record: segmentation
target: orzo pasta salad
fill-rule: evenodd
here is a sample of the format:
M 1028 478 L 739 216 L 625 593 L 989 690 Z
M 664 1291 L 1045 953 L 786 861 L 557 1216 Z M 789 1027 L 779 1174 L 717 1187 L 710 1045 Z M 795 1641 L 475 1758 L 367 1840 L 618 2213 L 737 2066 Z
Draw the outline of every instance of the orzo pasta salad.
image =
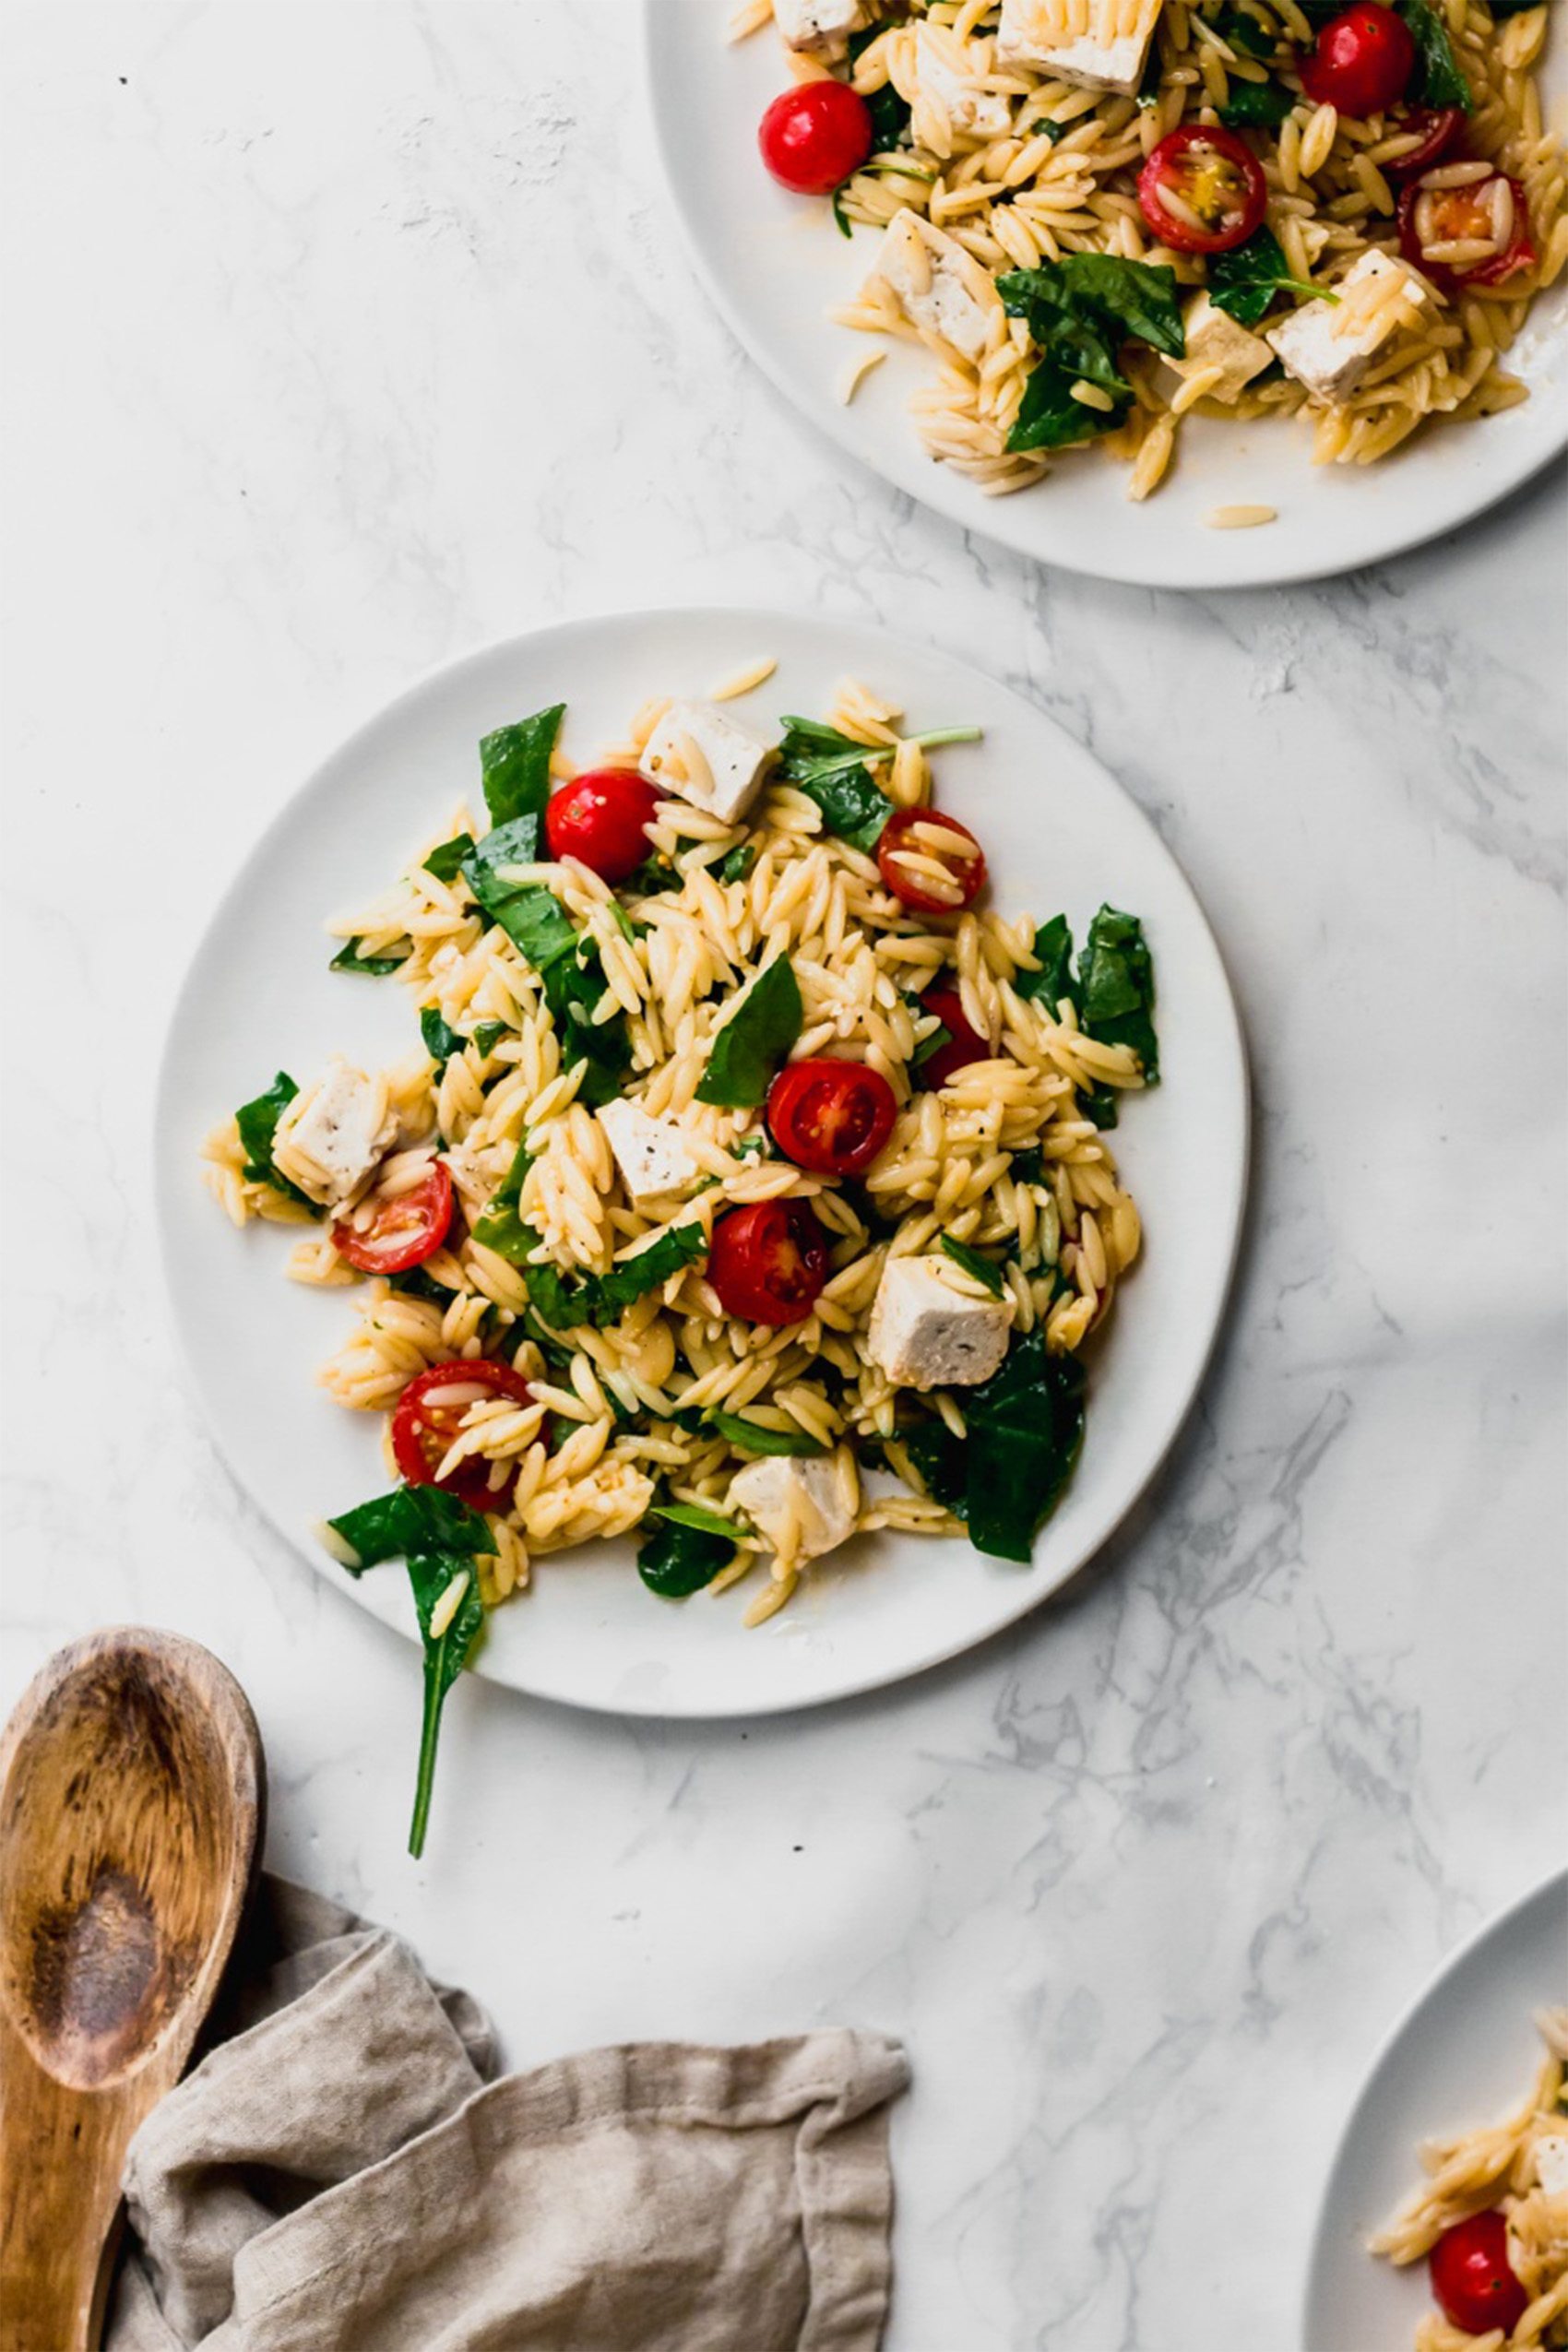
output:
M 1422 2320 L 1415 2335 L 1415 2352 L 1542 2352 L 1568 2345 L 1568 2011 L 1558 2009 L 1537 2019 L 1549 2053 L 1524 2104 L 1507 2120 L 1423 2147 L 1420 2157 L 1429 2177 L 1421 2193 L 1372 2244 L 1372 2251 L 1403 2266 L 1426 2258 L 1436 2310 Z
M 402 980 L 418 1009 L 420 1049 L 373 1075 L 338 1059 L 302 1084 L 282 1073 L 208 1140 L 208 1174 L 231 1216 L 309 1223 L 289 1265 L 300 1281 L 359 1288 L 357 1324 L 321 1377 L 338 1403 L 380 1416 L 392 1492 L 327 1521 L 324 1539 L 350 1573 L 405 1556 L 426 1639 L 428 1703 L 416 1846 L 440 1701 L 492 1608 L 527 1586 L 536 1556 L 635 1531 L 643 1582 L 667 1600 L 750 1581 L 748 1624 L 773 1615 L 817 1560 L 862 1530 L 968 1537 L 981 1551 L 1021 1562 L 1074 1468 L 1084 1428 L 1083 1347 L 1140 1251 L 1141 1224 L 1109 1144 L 1120 1097 L 1158 1078 L 1152 959 L 1136 918 L 1102 906 L 1075 954 L 1066 918 L 1004 914 L 987 904 L 984 842 L 933 802 L 930 753 L 975 731 L 903 731 L 897 709 L 850 685 L 825 720 L 792 716 L 765 734 L 733 707 L 772 671 L 763 663 L 712 698 L 655 703 L 587 770 L 563 756 L 560 706 L 495 731 L 480 745 L 487 826 L 458 811 L 374 904 L 333 926 L 341 971 Z
M 862 226 L 881 232 L 875 261 L 837 318 L 849 327 L 925 344 L 937 365 L 911 405 L 927 452 L 1001 493 L 1037 482 L 1055 452 L 1092 445 L 1129 463 L 1131 497 L 1147 497 L 1170 468 L 1184 414 L 1237 420 L 1301 413 L 1313 424 L 1315 460 L 1366 463 L 1386 456 L 1429 418 L 1477 419 L 1527 397 L 1503 362 L 1537 297 L 1568 262 L 1563 150 L 1545 125 L 1534 70 L 1547 35 L 1548 9 L 1505 0 L 743 0 L 735 30 L 777 29 L 794 78 L 763 115 L 760 163 L 791 191 L 820 196 L 848 236 Z M 1270 508 L 1220 508 L 1213 522 L 1271 520 Z M 874 354 L 847 374 L 849 398 Z

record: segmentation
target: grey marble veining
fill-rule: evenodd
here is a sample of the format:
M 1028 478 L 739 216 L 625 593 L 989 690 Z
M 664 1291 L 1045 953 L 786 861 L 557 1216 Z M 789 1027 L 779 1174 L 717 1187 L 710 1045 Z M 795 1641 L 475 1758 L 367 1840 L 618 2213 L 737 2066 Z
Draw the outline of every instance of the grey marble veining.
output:
M 847 2019 L 904 2034 L 917 2081 L 897 2119 L 899 2296 L 889 2352 L 1176 2352 L 1289 2345 L 1307 2228 L 1331 2143 L 1372 2042 L 1443 1950 L 1562 1857 L 1564 1783 L 1561 1547 L 1563 843 L 1554 779 L 1563 720 L 1560 474 L 1454 539 L 1370 574 L 1291 592 L 1180 598 L 1054 576 L 958 532 L 844 463 L 790 413 L 729 340 L 680 252 L 643 118 L 627 0 L 568 11 L 542 0 L 74 2 L 10 15 L 11 297 L 6 1247 L 10 1352 L 3 1701 L 60 1640 L 115 1619 L 171 1623 L 216 1647 L 253 1694 L 272 1765 L 272 1859 L 398 1925 L 493 2006 L 517 2062 L 607 2037 L 759 2035 Z M 258 1526 L 214 1458 L 172 1351 L 149 1218 L 149 1084 L 173 990 L 217 892 L 304 767 L 414 674 L 477 643 L 571 612 L 721 597 L 881 617 L 1005 676 L 1097 751 L 1153 817 L 1203 896 L 1232 970 L 1255 1058 L 1257 1179 L 1231 1322 L 1190 1429 L 1155 1491 L 1092 1573 L 1021 1628 L 904 1690 L 789 1721 L 691 1729 L 580 1718 L 474 1684 L 452 1706 L 429 1859 L 402 1859 L 417 1662 Z

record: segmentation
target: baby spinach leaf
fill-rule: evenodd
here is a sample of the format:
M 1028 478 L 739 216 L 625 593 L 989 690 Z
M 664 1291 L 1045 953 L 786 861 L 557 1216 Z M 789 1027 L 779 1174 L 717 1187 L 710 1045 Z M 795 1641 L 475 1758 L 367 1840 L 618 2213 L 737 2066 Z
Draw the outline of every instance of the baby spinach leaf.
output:
M 519 1142 L 505 1177 L 472 1227 L 472 1238 L 516 1265 L 525 1265 L 529 1252 L 539 1245 L 539 1235 L 522 1221 L 519 1207 L 520 1196 L 532 1157 L 525 1145 Z
M 576 934 L 554 894 L 541 884 L 508 879 L 512 870 L 539 863 L 540 821 L 536 815 L 524 815 L 493 830 L 469 854 L 463 866 L 464 877 L 483 911 L 506 932 L 530 964 L 540 971 L 575 946 Z
M 473 1033 L 473 1040 L 481 1055 L 488 1056 L 506 1031 L 507 1024 L 502 1021 L 494 1020 L 478 1023 Z
M 1120 369 L 1119 346 L 1135 337 L 1170 356 L 1182 356 L 1184 344 L 1174 272 L 1166 266 L 1136 263 L 1117 255 L 1072 254 L 1031 269 L 1004 272 L 996 281 L 1008 314 L 1025 318 L 1039 354 L 1008 440 L 1009 448 L 1021 450 L 1064 446 L 1115 428 L 1122 422 L 1133 394 Z M 1113 398 L 1110 410 L 1087 406 L 1073 398 L 1072 386 L 1080 380 L 1096 386 Z
M 601 1022 L 592 1017 L 605 987 L 602 965 L 596 946 L 579 944 L 576 955 L 556 956 L 543 973 L 545 999 L 561 1036 L 563 1063 L 568 1067 L 580 1061 L 587 1064 L 579 1087 L 579 1099 L 593 1108 L 618 1098 L 633 1055 L 624 1014 L 617 1011 Z
M 706 1070 L 696 1090 L 697 1100 L 724 1107 L 751 1108 L 762 1102 L 773 1076 L 802 1032 L 803 1011 L 799 985 L 788 957 L 780 955 L 764 968 L 739 1000 L 734 1011 L 713 1037 Z
M 267 1090 L 241 1107 L 235 1114 L 237 1131 L 246 1157 L 242 1174 L 249 1181 L 268 1185 L 287 1197 L 302 1202 L 317 1217 L 323 1212 L 307 1195 L 277 1170 L 272 1157 L 277 1127 L 282 1115 L 300 1090 L 290 1075 L 279 1072 Z
M 757 854 L 754 845 L 742 842 L 732 848 L 716 867 L 717 879 L 722 884 L 728 885 L 745 880 L 755 864 Z
M 894 805 L 873 779 L 868 762 L 888 754 L 857 742 L 824 723 L 786 716 L 778 774 L 817 803 L 827 829 L 867 855 L 873 854 Z
M 441 1068 L 455 1055 L 461 1052 L 467 1040 L 446 1023 L 437 1009 L 432 1006 L 425 1006 L 420 1012 L 420 1025 L 422 1041 L 432 1060 Z
M 1207 288 L 1212 303 L 1244 327 L 1253 328 L 1265 315 L 1277 291 L 1296 291 L 1305 296 L 1336 300 L 1328 291 L 1290 278 L 1282 247 L 1271 230 L 1265 224 L 1237 247 L 1207 257 Z
M 1295 104 L 1295 95 L 1272 78 L 1261 83 L 1231 80 L 1227 102 L 1218 110 L 1221 124 L 1235 130 L 1251 127 L 1278 129 Z
M 971 1543 L 987 1555 L 1028 1562 L 1035 1535 L 1060 1498 L 1082 1446 L 1086 1374 L 1076 1356 L 1049 1352 L 1042 1329 L 1037 1328 L 1012 1345 L 999 1370 L 967 1399 L 967 1515 Z
M 966 1468 L 966 1443 L 938 1419 L 907 1425 L 897 1432 L 932 1499 L 960 1518 L 966 1518 L 968 1505 Z
M 1138 919 L 1104 905 L 1093 919 L 1077 968 L 1077 994 L 1081 1024 L 1095 1038 L 1107 1043 L 1130 1045 L 1141 1059 L 1146 1083 L 1154 1084 L 1158 1078 L 1158 1048 L 1154 1024 L 1155 987 L 1152 959 Z
M 410 1553 L 406 1561 L 423 1643 L 423 1708 L 414 1803 L 409 1840 L 409 1851 L 416 1859 L 422 1854 L 428 1823 L 441 1718 L 446 1695 L 469 1658 L 484 1622 L 484 1609 L 474 1567 L 448 1551 L 430 1554 Z M 457 1575 L 468 1579 L 453 1615 L 439 1633 L 433 1632 L 433 1619 Z
M 476 1555 L 493 1550 L 494 1539 L 486 1519 L 449 1492 L 434 1485 L 401 1486 L 331 1519 L 327 1524 L 355 1558 L 340 1562 L 354 1575 L 394 1557 L 406 1557 L 411 1553 Z
M 1060 355 L 1047 354 L 1028 375 L 1016 418 L 1009 431 L 1006 447 L 1015 452 L 1069 446 L 1117 428 L 1124 419 L 1125 406 L 1107 411 L 1087 406 L 1074 398 L 1070 386 L 1081 377 L 1081 368 L 1064 363 Z
M 799 1430 L 784 1431 L 759 1424 L 744 1417 L 715 1409 L 707 1417 L 711 1425 L 731 1443 L 760 1455 L 816 1456 L 827 1451 L 819 1442 Z
M 1026 1000 L 1040 1002 L 1053 1020 L 1061 1001 L 1075 995 L 1071 967 L 1074 941 L 1064 916 L 1058 914 L 1038 928 L 1032 947 L 1040 963 L 1039 970 L 1017 973 L 1015 982 L 1016 992 Z
M 559 1332 L 588 1322 L 603 1328 L 616 1322 L 625 1308 L 707 1254 L 708 1242 L 699 1223 L 671 1228 L 629 1258 L 618 1262 L 602 1277 L 588 1276 L 570 1284 L 553 1266 L 529 1265 L 526 1269 L 530 1301 L 546 1323 Z
M 890 81 L 864 100 L 872 119 L 875 152 L 891 148 L 904 142 L 910 125 L 911 110 Z M 866 47 L 888 28 L 884 20 L 849 37 L 849 57 L 852 65 Z
M 475 847 L 473 837 L 466 831 L 438 845 L 423 861 L 423 869 L 438 880 L 447 884 L 455 882 L 458 877 L 465 861 Z
M 387 976 L 398 970 L 410 956 L 366 957 L 361 954 L 362 941 L 358 938 L 350 938 L 331 960 L 329 969 L 370 976 Z
M 918 1068 L 953 1041 L 951 1032 L 939 1021 L 936 1028 L 926 1037 L 917 1042 L 910 1057 L 910 1067 Z M 907 991 L 904 997 L 917 1017 L 927 1017 L 927 1010 L 919 995 Z
M 740 1539 L 744 1530 L 731 1520 L 697 1506 L 676 1503 L 652 1506 L 648 1515 L 694 1530 L 728 1537 L 732 1544 Z
M 1273 56 L 1278 44 L 1278 37 L 1249 11 L 1228 2 L 1206 18 L 1214 31 L 1237 53 L 1256 60 L 1267 60 Z
M 672 860 L 661 851 L 652 854 L 641 862 L 621 886 L 629 897 L 643 897 L 682 889 L 684 880 Z
M 1006 1287 L 1001 1269 L 979 1252 L 946 1233 L 940 1235 L 940 1249 L 960 1268 L 998 1298 L 1004 1294 Z
M 734 1556 L 737 1538 L 732 1534 L 720 1534 L 673 1520 L 672 1510 L 663 1515 L 666 1523 L 649 1532 L 638 1547 L 638 1574 L 648 1589 L 664 1598 L 684 1598 L 708 1586 Z
M 505 826 L 522 816 L 541 817 L 550 795 L 550 761 L 566 706 L 561 704 L 548 707 L 524 720 L 495 731 L 481 740 L 480 750 L 483 792 L 493 827 Z
M 1416 68 L 1406 99 L 1415 106 L 1437 110 L 1453 107 L 1467 113 L 1473 111 L 1474 100 L 1467 81 L 1459 67 L 1443 20 L 1425 0 L 1395 0 L 1396 11 L 1402 18 L 1414 41 L 1417 54 Z

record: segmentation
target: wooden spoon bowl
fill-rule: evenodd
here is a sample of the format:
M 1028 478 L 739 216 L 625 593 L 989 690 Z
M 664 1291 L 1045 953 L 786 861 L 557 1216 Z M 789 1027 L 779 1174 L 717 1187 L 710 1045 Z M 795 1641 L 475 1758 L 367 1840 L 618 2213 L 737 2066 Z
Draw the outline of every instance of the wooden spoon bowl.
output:
M 208 1652 L 174 1635 L 125 1629 L 100 1634 L 60 1652 L 30 1684 L 0 1744 L 0 2294 L 7 2352 L 88 2352 L 99 2337 L 125 2155 L 137 2126 L 182 2073 L 227 1963 L 255 1871 L 264 1801 L 264 1766 L 255 1718 L 237 1683 Z

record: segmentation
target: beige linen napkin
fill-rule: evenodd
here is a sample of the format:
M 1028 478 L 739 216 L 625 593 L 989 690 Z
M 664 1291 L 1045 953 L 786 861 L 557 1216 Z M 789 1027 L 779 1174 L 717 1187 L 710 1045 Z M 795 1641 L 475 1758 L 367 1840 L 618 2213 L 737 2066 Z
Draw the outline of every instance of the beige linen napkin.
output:
M 267 1881 L 252 1968 L 216 2029 L 224 2038 L 145 2122 L 130 2149 L 125 2181 L 130 2236 L 105 2344 L 113 2352 L 876 2352 L 890 2289 L 887 2105 L 909 2080 L 901 2049 L 880 2035 L 837 2030 L 736 2049 L 660 2043 L 596 2050 L 494 2082 L 494 2041 L 468 1996 L 433 1986 L 401 1941 L 299 1889 Z

